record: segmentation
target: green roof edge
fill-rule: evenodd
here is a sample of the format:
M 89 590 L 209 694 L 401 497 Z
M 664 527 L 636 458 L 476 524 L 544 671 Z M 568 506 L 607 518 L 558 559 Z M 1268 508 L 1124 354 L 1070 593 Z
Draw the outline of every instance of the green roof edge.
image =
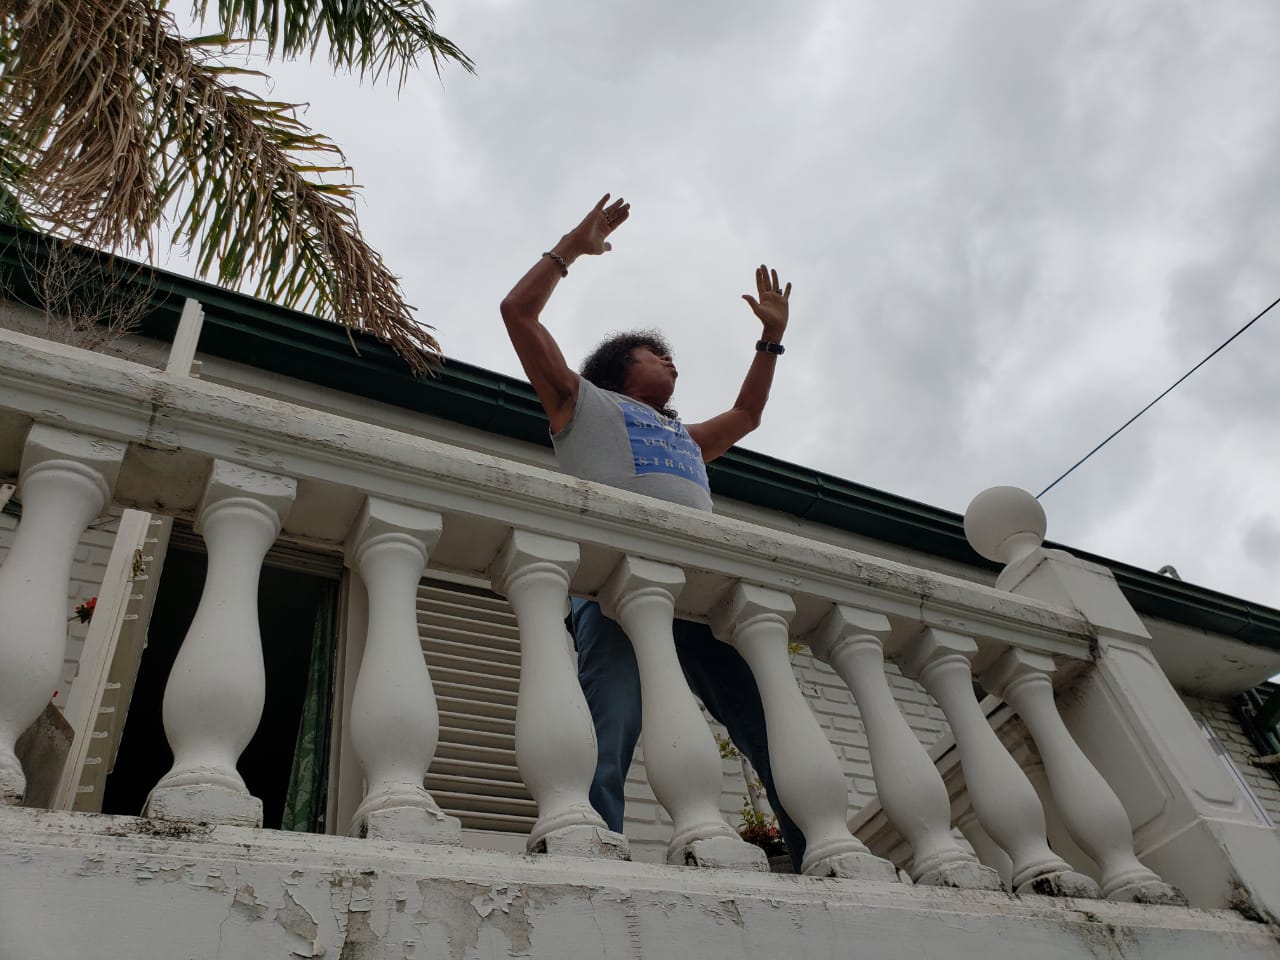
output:
M 460 361 L 447 359 L 435 376 L 415 378 L 406 363 L 382 342 L 366 334 L 348 332 L 338 324 L 219 286 L 146 266 L 153 307 L 139 329 L 144 335 L 171 342 L 185 298 L 197 299 L 205 310 L 199 352 L 523 441 L 550 446 L 545 417 L 528 383 Z M 718 494 L 972 566 L 998 569 L 968 546 L 960 515 L 758 453 L 735 447 L 709 467 L 712 489 Z M 1259 646 L 1280 651 L 1280 611 L 1113 560 L 1064 547 L 1076 556 L 1111 568 L 1128 600 L 1139 612 L 1211 631 Z M 0 280 L 20 296 L 24 291 L 23 268 L 42 261 L 50 241 L 40 234 L 0 222 Z M 136 274 L 139 263 L 96 253 L 105 271 L 119 265 Z M 502 337 L 495 294 L 493 336 Z

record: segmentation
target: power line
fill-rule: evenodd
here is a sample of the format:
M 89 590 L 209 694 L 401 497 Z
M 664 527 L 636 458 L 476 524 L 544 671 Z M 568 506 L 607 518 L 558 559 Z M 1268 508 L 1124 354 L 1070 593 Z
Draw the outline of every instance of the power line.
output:
M 1278 297 L 1181 377 L 1096 446 L 1037 495 L 1037 500 L 1069 475 L 1129 426 L 1193 374 L 1201 367 L 1280 303 L 1280 297 Z

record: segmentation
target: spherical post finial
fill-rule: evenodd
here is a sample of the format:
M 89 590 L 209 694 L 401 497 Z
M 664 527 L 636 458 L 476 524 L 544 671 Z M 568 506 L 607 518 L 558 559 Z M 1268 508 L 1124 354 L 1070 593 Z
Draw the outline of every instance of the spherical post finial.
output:
M 1046 529 L 1046 516 L 1040 503 L 1027 491 L 1014 486 L 996 486 L 983 491 L 973 498 L 965 512 L 964 527 L 967 539 L 973 548 L 985 558 L 1008 565 L 1028 555 L 1042 544 Z

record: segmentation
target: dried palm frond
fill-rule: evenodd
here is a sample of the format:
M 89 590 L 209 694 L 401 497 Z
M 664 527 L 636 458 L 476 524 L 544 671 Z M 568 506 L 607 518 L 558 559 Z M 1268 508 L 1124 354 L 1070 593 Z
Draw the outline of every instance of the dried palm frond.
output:
M 329 314 L 352 329 L 364 330 L 388 342 L 418 372 L 440 357 L 436 339 L 414 319 L 397 279 L 359 233 L 348 168 L 338 147 L 297 120 L 297 105 L 268 101 L 232 82 L 249 71 L 219 64 L 211 51 L 226 49 L 225 37 L 184 40 L 168 12 L 143 0 L 16 0 L 0 18 L 0 186 L 16 198 L 18 209 L 58 232 L 110 249 L 152 247 L 153 235 L 168 209 L 178 210 L 174 238 L 195 248 L 198 270 L 232 286 L 253 279 L 256 294 L 289 306 Z

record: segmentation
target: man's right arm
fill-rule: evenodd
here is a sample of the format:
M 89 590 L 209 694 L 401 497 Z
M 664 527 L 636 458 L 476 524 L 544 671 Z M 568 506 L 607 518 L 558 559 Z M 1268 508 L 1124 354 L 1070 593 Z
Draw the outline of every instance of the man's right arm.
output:
M 630 206 L 620 199 L 609 205 L 607 193 L 581 223 L 568 233 L 521 278 L 501 303 L 501 313 L 512 343 L 531 384 L 549 419 L 552 432 L 558 432 L 568 424 L 572 416 L 579 386 L 579 375 L 568 366 L 557 343 L 540 320 L 540 315 L 559 281 L 579 256 L 601 254 L 612 248 L 605 238 L 628 217 Z

